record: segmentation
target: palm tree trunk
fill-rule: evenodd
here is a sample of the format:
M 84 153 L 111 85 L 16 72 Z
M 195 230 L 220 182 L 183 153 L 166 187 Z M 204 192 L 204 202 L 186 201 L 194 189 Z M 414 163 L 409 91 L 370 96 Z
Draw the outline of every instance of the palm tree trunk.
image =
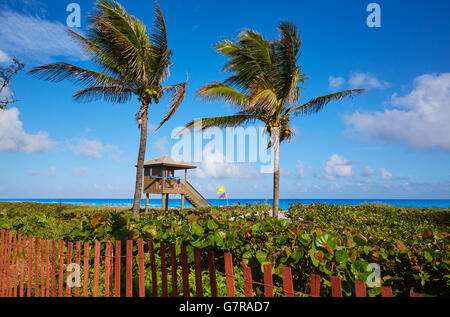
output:
M 145 109 L 141 115 L 140 120 L 141 118 L 141 130 L 139 150 L 138 156 L 136 176 L 136 181 L 134 199 L 132 211 L 135 218 L 140 212 L 140 206 L 142 193 L 143 183 L 143 168 L 145 157 L 147 138 L 147 130 L 148 112 L 146 104 Z
M 280 152 L 279 154 L 280 138 L 280 128 L 275 126 L 272 130 L 273 142 L 272 141 L 273 146 L 274 156 L 274 171 L 273 194 L 273 217 L 278 219 L 279 213 L 279 181 L 280 171 L 279 160 Z

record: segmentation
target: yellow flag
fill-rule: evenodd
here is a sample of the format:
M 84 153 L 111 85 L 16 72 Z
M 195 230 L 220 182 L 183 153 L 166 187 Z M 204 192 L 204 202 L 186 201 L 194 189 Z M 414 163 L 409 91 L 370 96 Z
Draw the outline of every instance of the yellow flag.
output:
M 217 190 L 217 194 L 224 193 L 225 193 L 225 188 L 226 187 L 222 186 Z

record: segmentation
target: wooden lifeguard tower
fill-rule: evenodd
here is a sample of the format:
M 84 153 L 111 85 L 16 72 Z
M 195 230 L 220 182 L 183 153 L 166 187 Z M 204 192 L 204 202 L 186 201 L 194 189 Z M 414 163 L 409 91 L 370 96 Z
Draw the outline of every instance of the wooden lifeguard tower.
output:
M 196 208 L 200 207 L 211 206 L 211 205 L 187 180 L 187 170 L 197 168 L 197 166 L 177 159 L 168 155 L 163 156 L 149 161 L 144 162 L 144 189 L 143 191 L 146 195 L 146 211 L 148 208 L 149 194 L 162 194 L 162 203 L 161 208 L 167 210 L 168 208 L 169 194 L 181 194 L 181 209 L 184 209 L 184 203 L 185 199 Z M 184 170 L 184 179 L 175 176 L 175 171 L 179 170 Z

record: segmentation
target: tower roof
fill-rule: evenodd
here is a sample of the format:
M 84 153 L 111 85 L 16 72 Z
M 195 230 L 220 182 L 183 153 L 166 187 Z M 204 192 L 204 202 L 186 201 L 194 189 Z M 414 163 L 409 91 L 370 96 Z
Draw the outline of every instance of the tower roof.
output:
M 160 157 L 144 162 L 144 167 L 170 167 L 176 169 L 193 169 L 197 168 L 197 166 L 193 164 L 180 160 L 169 155 L 165 155 Z

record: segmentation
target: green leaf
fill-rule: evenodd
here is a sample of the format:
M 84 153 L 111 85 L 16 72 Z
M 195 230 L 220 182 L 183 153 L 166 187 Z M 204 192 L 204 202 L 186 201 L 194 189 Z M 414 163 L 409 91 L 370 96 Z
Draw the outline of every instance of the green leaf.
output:
M 210 219 L 209 221 L 208 219 L 207 225 L 208 229 L 213 230 L 217 229 L 218 227 L 218 225 L 214 220 Z
M 348 261 L 349 259 L 349 257 L 347 251 L 343 250 L 337 250 L 335 254 L 336 262 L 340 263 L 344 263 Z
M 224 244 L 224 240 L 226 236 L 225 232 L 221 231 L 216 231 L 214 235 L 214 240 L 217 246 L 222 247 Z
M 256 257 L 259 262 L 262 263 L 266 260 L 267 256 L 267 253 L 259 250 L 256 253 Z
M 333 253 L 337 246 L 337 242 L 336 238 L 332 235 L 330 234 L 324 233 L 319 235 L 318 235 L 316 239 L 316 246 L 319 247 L 327 249 L 331 253 Z
M 196 223 L 195 222 L 192 226 L 192 233 L 200 236 L 202 235 L 204 231 L 203 227 L 202 227 Z
M 367 245 L 367 237 L 366 239 L 363 235 L 359 234 L 357 234 L 353 236 L 353 241 L 357 244 L 355 245 L 362 246 Z

